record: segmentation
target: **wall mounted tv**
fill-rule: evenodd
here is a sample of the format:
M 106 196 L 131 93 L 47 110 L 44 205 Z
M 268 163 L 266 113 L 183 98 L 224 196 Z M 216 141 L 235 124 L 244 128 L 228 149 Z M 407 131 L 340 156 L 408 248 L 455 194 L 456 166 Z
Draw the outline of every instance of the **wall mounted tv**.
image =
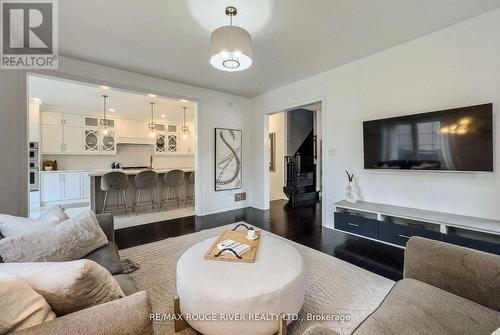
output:
M 493 171 L 493 118 L 492 103 L 480 105 L 432 112 L 363 122 L 364 162 L 365 169 L 437 170 L 442 171 Z

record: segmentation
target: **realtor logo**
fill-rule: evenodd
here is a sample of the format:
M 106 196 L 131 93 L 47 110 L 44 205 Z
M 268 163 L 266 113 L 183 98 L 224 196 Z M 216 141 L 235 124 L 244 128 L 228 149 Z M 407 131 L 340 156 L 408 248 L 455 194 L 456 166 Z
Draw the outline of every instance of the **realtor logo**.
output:
M 58 64 L 57 7 L 57 0 L 35 0 L 31 1 L 15 0 L 0 0 L 1 36 L 1 56 L 0 68 L 5 69 L 57 69 Z

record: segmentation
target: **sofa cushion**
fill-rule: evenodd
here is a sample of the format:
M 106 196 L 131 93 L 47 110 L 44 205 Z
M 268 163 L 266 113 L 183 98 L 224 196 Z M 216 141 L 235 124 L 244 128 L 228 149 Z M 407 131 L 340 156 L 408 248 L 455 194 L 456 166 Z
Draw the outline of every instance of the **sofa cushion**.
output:
M 446 243 L 413 236 L 407 243 L 405 252 L 404 267 L 404 277 L 414 279 L 442 289 L 500 312 L 500 256 Z
M 56 225 L 69 219 L 69 218 L 63 209 L 57 205 L 45 211 L 38 219 L 32 219 L 2 214 L 0 214 L 0 230 L 1 236 L 6 237 L 18 235 L 46 229 L 56 226 Z
M 107 237 L 101 229 L 94 213 L 90 210 L 84 212 L 74 219 L 69 219 L 59 224 L 52 228 L 14 236 L 10 236 L 0 240 L 0 255 L 4 262 L 46 262 L 67 261 L 79 259 L 108 243 Z
M 468 335 L 483 335 L 490 334 L 500 326 L 500 313 L 461 297 L 422 282 L 412 279 L 403 279 L 396 284 L 376 311 L 364 321 L 355 331 L 354 335 L 403 335 L 408 334 L 431 335 L 439 334 L 446 335 L 464 334 L 464 329 Z
M 104 246 L 100 248 L 95 250 L 89 254 L 83 257 L 86 259 L 92 260 L 105 268 L 113 275 L 122 273 L 122 265 L 117 246 L 114 242 L 109 242 Z
M 17 331 L 35 326 L 47 321 L 57 318 L 48 304 L 42 296 L 32 289 L 29 285 L 22 281 L 14 279 L 2 279 L 0 283 L 0 334 L 4 334 Z
M 154 332 L 151 317 L 152 310 L 149 296 L 146 291 L 141 291 L 133 295 L 107 303 L 73 313 L 25 330 L 14 335 L 88 335 L 94 334 L 117 335 L 147 335 L 160 334 L 160 332 Z
M 43 296 L 57 315 L 62 315 L 70 313 L 92 306 L 111 301 L 125 296 L 117 282 L 108 271 L 96 263 L 87 259 L 68 262 L 61 262 L 21 263 L 8 263 L 0 264 L 0 278 L 14 278 L 23 280 L 36 291 Z

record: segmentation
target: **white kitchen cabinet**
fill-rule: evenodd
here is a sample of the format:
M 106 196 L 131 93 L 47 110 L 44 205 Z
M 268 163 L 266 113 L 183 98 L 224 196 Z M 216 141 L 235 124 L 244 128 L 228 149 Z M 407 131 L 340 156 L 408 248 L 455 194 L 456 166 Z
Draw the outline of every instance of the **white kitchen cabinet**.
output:
M 40 194 L 42 203 L 47 202 L 51 202 L 58 201 L 62 200 L 63 196 L 63 189 L 62 185 L 63 183 L 62 174 L 55 172 L 51 172 L 49 173 L 41 173 L 40 178 Z
M 64 136 L 63 143 L 63 149 L 65 153 L 81 153 L 83 150 L 83 139 L 82 128 L 76 127 L 72 127 L 64 126 L 63 129 Z
M 41 173 L 41 203 L 71 201 L 81 199 L 88 199 L 90 194 L 90 185 L 88 185 L 88 191 L 82 191 L 83 187 L 87 185 L 82 180 L 84 174 L 78 171 L 74 172 L 55 171 L 53 172 L 45 172 Z M 86 174 L 88 180 L 88 174 Z
M 46 111 L 42 113 L 41 122 L 42 125 L 46 125 L 61 126 L 63 125 L 63 113 L 57 112 L 50 112 Z
M 63 125 L 67 127 L 75 127 L 82 128 L 83 126 L 83 117 L 82 115 L 74 114 L 64 114 L 63 119 Z
M 63 149 L 63 128 L 60 124 L 58 125 L 50 125 L 42 124 L 41 129 L 41 147 L 42 153 L 61 153 Z
M 81 175 L 81 198 L 85 199 L 89 199 L 90 197 L 90 178 L 88 172 L 82 172 Z
M 166 124 L 164 132 L 158 132 L 155 143 L 155 155 L 194 155 L 194 151 L 195 135 L 194 128 L 192 124 L 187 124 L 189 132 L 186 138 L 184 138 L 184 134 L 182 131 L 182 124 Z
M 71 154 L 94 153 L 116 154 L 116 147 L 113 136 L 109 137 L 102 137 L 97 138 L 96 148 L 92 148 L 87 145 L 87 132 L 88 128 L 84 128 L 84 122 L 88 119 L 93 119 L 97 125 L 97 118 L 87 118 L 82 115 L 74 114 L 68 114 L 56 112 L 46 112 L 41 113 L 42 132 L 41 141 L 42 154 Z M 96 126 L 95 133 L 98 137 L 99 131 Z
M 63 179 L 63 200 L 72 200 L 81 198 L 81 172 L 74 172 L 72 173 L 62 173 Z

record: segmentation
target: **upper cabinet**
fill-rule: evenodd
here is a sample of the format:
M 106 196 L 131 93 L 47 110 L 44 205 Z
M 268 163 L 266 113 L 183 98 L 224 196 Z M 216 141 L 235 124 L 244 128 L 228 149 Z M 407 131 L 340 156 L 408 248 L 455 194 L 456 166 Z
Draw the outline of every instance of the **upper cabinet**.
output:
M 175 124 L 172 123 L 168 124 L 157 124 L 157 132 L 155 142 L 155 155 L 194 155 L 194 134 L 192 125 L 188 125 L 190 132 L 184 136 L 181 124 Z
M 117 151 L 116 140 L 116 130 L 115 126 L 116 124 L 115 120 L 107 119 L 109 120 L 109 124 L 105 130 L 100 127 L 99 119 L 95 117 L 84 117 L 83 140 L 84 144 L 83 151 L 87 153 L 106 155 L 115 155 Z
M 84 153 L 101 154 L 116 154 L 116 147 L 113 123 L 109 128 L 107 135 L 101 134 L 98 118 L 91 118 L 81 115 L 47 111 L 41 113 L 41 142 L 42 154 L 80 154 Z
M 81 153 L 83 149 L 82 127 L 83 121 L 81 115 L 66 114 L 55 112 L 43 112 L 41 115 L 41 143 L 42 153 L 47 154 L 63 153 L 68 154 L 74 154 Z
M 118 143 L 141 144 L 152 145 L 156 155 L 194 155 L 195 143 L 195 133 L 193 123 L 186 124 L 189 131 L 185 135 L 182 129 L 183 124 L 178 123 L 158 122 L 156 126 L 155 137 L 151 137 L 151 133 L 144 120 L 119 119 L 115 120 L 111 119 L 105 131 L 101 128 L 99 117 L 48 111 L 43 111 L 41 115 L 41 154 L 71 154 L 116 155 Z

